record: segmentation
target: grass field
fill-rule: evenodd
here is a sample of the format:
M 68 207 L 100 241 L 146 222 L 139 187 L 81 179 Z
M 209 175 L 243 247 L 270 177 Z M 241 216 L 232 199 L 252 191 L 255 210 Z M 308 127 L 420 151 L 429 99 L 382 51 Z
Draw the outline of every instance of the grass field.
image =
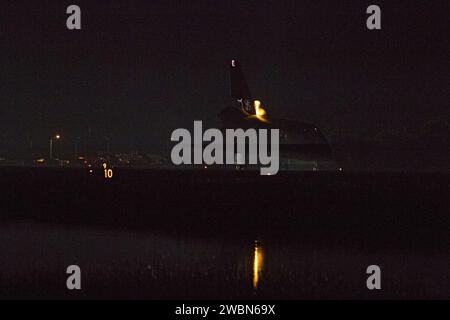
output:
M 352 299 L 448 298 L 450 294 L 448 211 L 450 183 L 449 176 L 440 174 L 284 174 L 274 177 L 261 177 L 251 173 L 219 172 L 196 172 L 127 170 L 115 173 L 114 179 L 107 181 L 98 174 L 91 175 L 81 170 L 10 169 L 2 172 L 0 191 L 2 195 L 0 231 L 0 298 L 61 298 L 218 299 Z M 372 264 L 380 265 L 382 272 L 382 291 L 369 291 L 366 287 L 366 267 Z M 66 290 L 66 267 L 73 263 L 82 268 L 82 291 Z M 258 240 L 261 255 L 258 286 L 254 288 L 255 240 Z

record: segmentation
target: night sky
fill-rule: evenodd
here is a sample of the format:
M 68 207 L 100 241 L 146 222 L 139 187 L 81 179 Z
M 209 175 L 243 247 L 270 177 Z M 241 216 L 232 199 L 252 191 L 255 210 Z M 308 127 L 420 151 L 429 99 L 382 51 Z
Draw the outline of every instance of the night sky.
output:
M 382 130 L 414 132 L 431 119 L 450 119 L 450 5 L 449 1 L 237 1 L 16 1 L 1 1 L 0 8 L 0 59 L 2 68 L 0 94 L 0 151 L 26 155 L 29 150 L 46 152 L 49 137 L 57 131 L 63 135 L 67 148 L 90 133 L 93 139 L 101 140 L 108 136 L 114 150 L 148 149 L 166 143 L 172 130 L 179 127 L 192 127 L 193 120 L 203 120 L 212 127 L 217 114 L 222 108 L 234 104 L 229 96 L 228 67 L 231 57 L 240 59 L 254 97 L 262 100 L 272 115 L 316 123 L 333 143 L 348 135 L 369 140 Z M 71 4 L 80 5 L 82 12 L 82 31 L 69 31 L 66 27 L 66 7 Z M 366 7 L 371 4 L 380 5 L 382 12 L 382 31 L 369 31 L 366 27 Z

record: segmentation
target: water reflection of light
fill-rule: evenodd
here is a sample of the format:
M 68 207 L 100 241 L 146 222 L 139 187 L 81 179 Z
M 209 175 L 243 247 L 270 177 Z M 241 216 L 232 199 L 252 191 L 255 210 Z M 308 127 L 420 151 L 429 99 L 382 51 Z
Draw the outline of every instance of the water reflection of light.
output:
M 255 241 L 254 251 L 253 268 L 253 285 L 254 289 L 257 289 L 262 277 L 263 261 L 263 249 L 261 245 L 257 242 Z

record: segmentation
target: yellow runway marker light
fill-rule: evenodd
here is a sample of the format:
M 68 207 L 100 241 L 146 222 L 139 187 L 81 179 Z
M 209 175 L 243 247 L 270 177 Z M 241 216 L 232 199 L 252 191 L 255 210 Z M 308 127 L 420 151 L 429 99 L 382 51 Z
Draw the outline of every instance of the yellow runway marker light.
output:
M 108 170 L 107 165 L 106 163 L 103 163 L 104 173 L 104 178 L 107 179 L 112 179 L 113 175 L 113 170 L 109 168 Z

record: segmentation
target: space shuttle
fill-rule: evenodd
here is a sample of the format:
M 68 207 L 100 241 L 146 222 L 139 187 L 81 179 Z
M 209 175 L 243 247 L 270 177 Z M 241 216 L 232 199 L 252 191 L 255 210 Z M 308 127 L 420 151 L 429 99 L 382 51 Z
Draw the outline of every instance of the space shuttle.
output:
M 226 107 L 218 113 L 219 126 L 222 130 L 229 129 L 236 129 L 240 128 L 244 130 L 251 128 L 258 129 L 262 128 L 269 129 L 278 129 L 280 136 L 280 170 L 304 170 L 308 171 L 323 170 L 340 170 L 334 160 L 332 155 L 332 151 L 330 146 L 318 127 L 314 124 L 290 119 L 284 119 L 275 117 L 269 109 L 259 100 L 254 98 L 246 81 L 243 70 L 238 60 L 231 60 L 229 69 L 230 89 L 230 94 L 235 104 L 234 106 Z

